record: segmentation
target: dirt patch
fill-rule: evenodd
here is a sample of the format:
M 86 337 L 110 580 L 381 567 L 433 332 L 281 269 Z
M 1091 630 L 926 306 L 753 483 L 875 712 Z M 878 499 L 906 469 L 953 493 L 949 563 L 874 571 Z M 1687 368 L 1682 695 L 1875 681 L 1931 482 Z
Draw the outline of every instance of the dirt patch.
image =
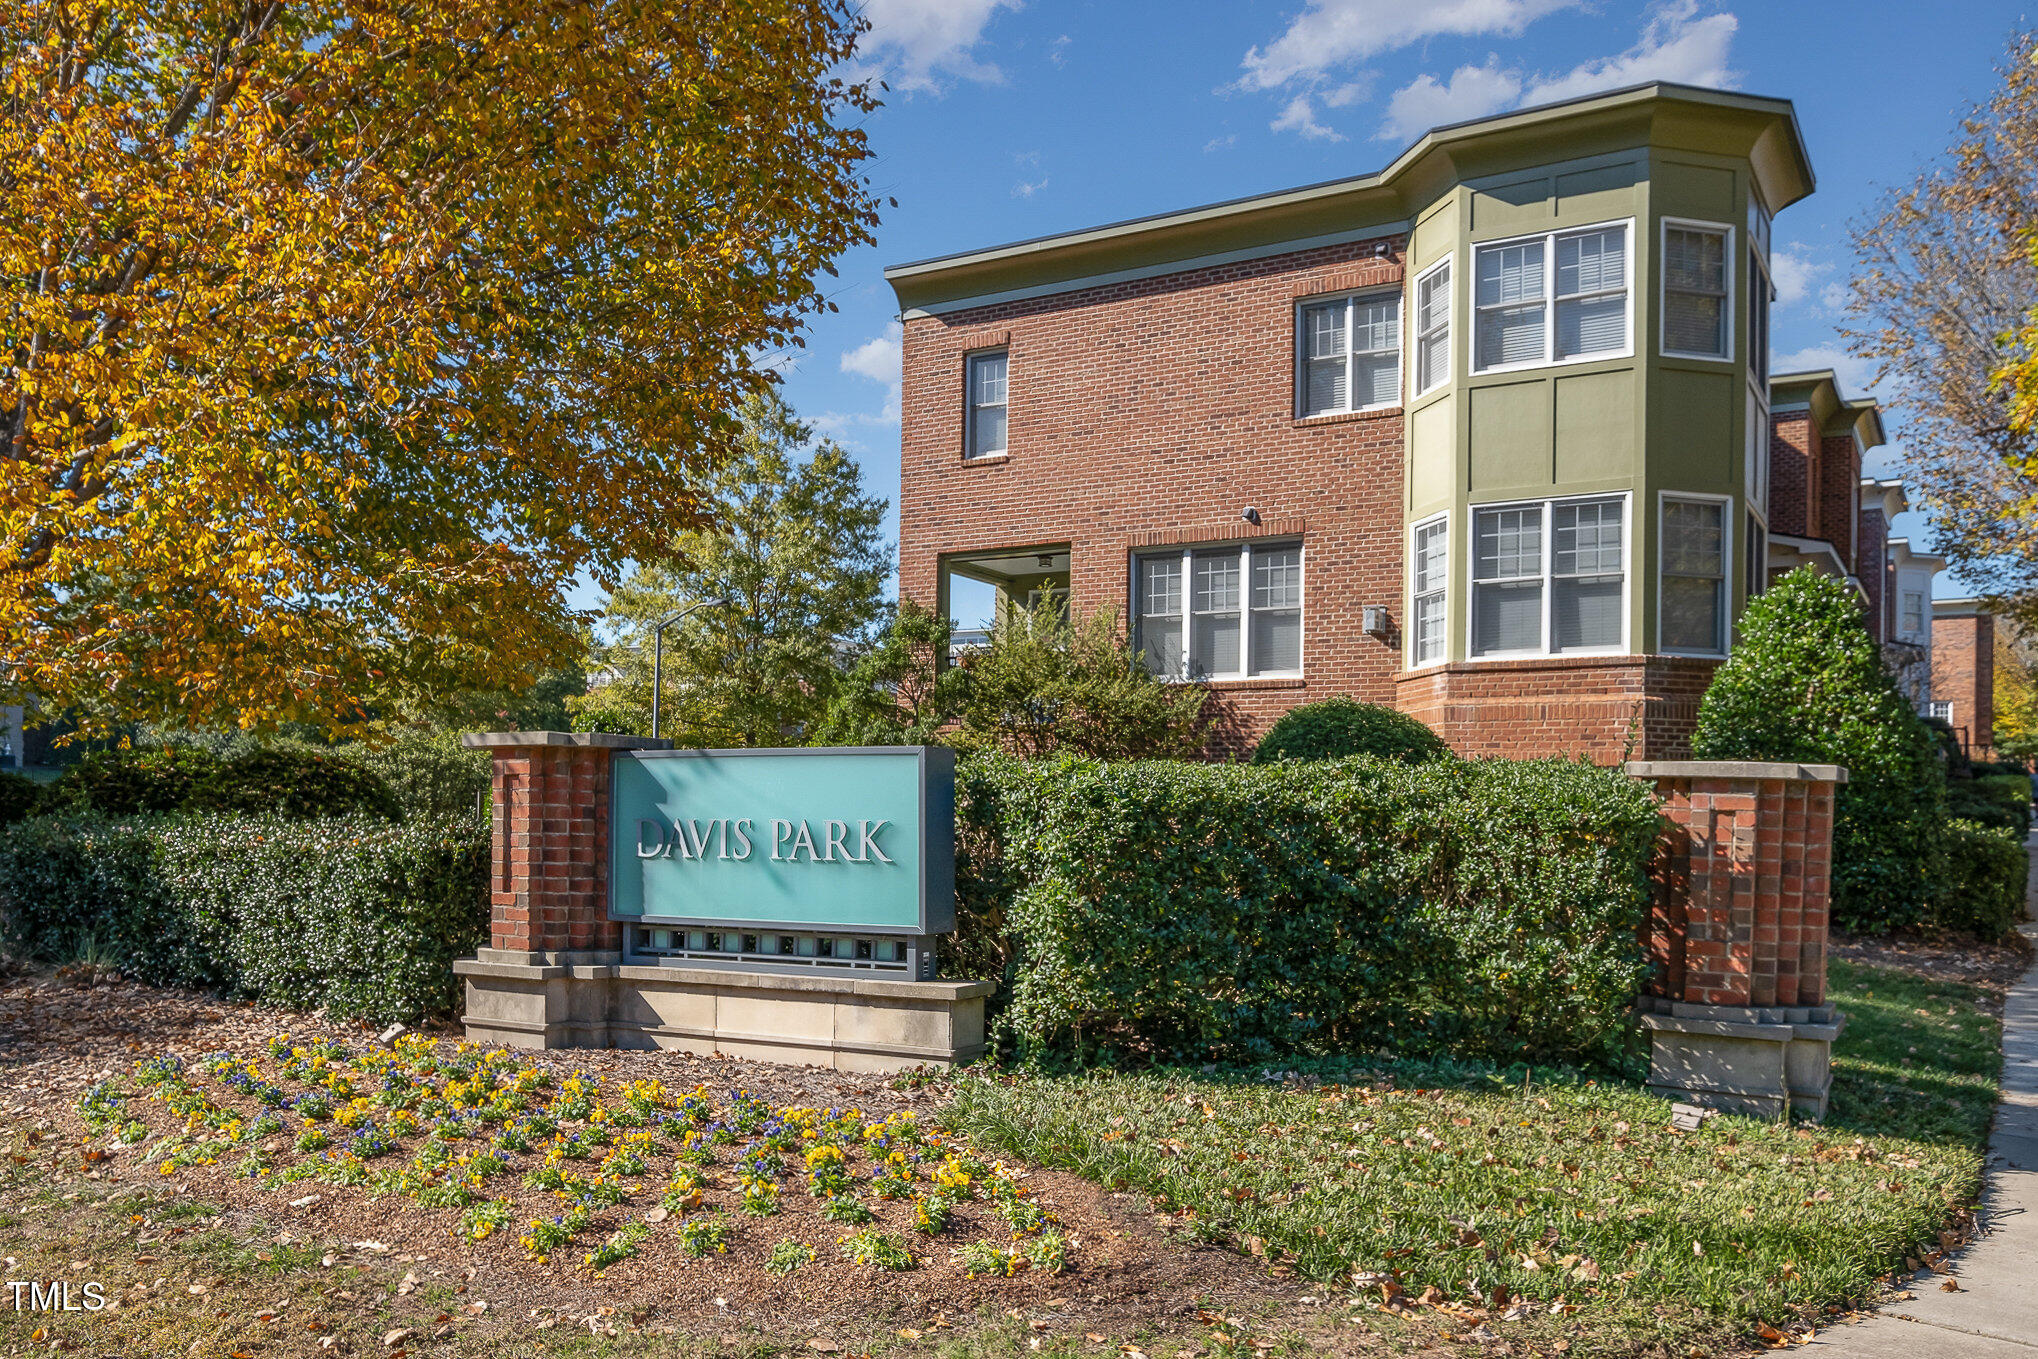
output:
M 2003 943 L 1989 944 L 1968 940 L 1930 940 L 1913 936 L 1854 936 L 1835 930 L 1831 937 L 1829 956 L 1849 962 L 1895 968 L 1925 980 L 1961 982 L 1979 987 L 1985 992 L 1985 1008 L 1999 1018 L 2007 992 L 2034 962 L 2033 945 L 2020 934 Z

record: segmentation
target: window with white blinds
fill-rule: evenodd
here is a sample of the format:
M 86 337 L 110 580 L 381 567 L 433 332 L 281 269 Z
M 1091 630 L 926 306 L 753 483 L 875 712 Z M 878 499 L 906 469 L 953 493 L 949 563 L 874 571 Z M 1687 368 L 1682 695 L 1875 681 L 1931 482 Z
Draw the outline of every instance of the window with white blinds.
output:
M 1301 415 L 1312 416 L 1394 406 L 1400 403 L 1401 331 L 1401 299 L 1399 293 L 1371 293 L 1308 302 L 1300 308 L 1300 348 L 1303 359 L 1299 398 Z
M 1474 371 L 1484 371 L 1629 352 L 1630 232 L 1624 223 L 1479 246 L 1474 260 Z
M 1662 273 L 1663 283 L 1661 348 L 1666 354 L 1684 357 L 1731 359 L 1732 336 L 1729 276 L 1732 253 L 1732 229 L 1726 226 L 1665 220 L 1663 227 Z
M 1441 517 L 1415 527 L 1412 534 L 1411 571 L 1412 662 L 1417 666 L 1447 659 L 1447 635 L 1446 596 L 1448 573 L 1448 519 Z
M 1148 670 L 1170 679 L 1230 679 L 1302 673 L 1303 561 L 1300 542 L 1243 544 L 1142 554 L 1134 559 L 1135 616 L 1138 621 L 1138 645 Z
M 1007 445 L 1007 399 L 1008 353 L 1004 350 L 969 355 L 966 367 L 967 413 L 966 452 L 970 458 L 1005 453 Z
M 1473 511 L 1472 653 L 1476 656 L 1620 650 L 1625 646 L 1626 506 L 1622 496 L 1483 507 Z
M 1448 257 L 1418 278 L 1415 291 L 1415 387 L 1418 395 L 1428 392 L 1449 379 L 1450 369 L 1450 323 L 1452 292 L 1451 262 Z
M 1667 497 L 1662 500 L 1662 577 L 1660 585 L 1660 645 L 1663 651 L 1720 655 L 1726 650 L 1727 586 L 1726 505 L 1719 500 Z

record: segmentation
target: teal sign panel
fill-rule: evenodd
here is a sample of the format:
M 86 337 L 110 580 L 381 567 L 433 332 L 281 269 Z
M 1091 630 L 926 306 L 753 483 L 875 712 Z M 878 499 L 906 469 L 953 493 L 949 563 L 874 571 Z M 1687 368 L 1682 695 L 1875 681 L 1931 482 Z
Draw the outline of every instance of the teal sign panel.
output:
M 611 762 L 609 913 L 615 919 L 646 923 L 856 931 L 908 935 L 938 934 L 954 929 L 954 756 L 940 746 L 874 748 L 618 752 Z

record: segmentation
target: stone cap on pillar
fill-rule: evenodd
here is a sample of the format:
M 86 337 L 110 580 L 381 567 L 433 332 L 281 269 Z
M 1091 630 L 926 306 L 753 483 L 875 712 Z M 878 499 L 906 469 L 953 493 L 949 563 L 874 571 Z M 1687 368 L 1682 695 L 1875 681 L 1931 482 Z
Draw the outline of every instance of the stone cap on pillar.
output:
M 1629 761 L 1624 766 L 1624 773 L 1637 778 L 1680 778 L 1760 780 L 1793 780 L 1842 784 L 1848 782 L 1848 771 L 1842 766 L 1823 764 L 1802 764 L 1791 762 L 1714 761 L 1689 760 L 1685 761 Z
M 613 750 L 664 750 L 673 748 L 673 742 L 663 738 L 650 738 L 624 734 L 545 731 L 523 732 L 484 732 L 463 734 L 460 741 L 464 747 L 486 749 L 513 747 L 566 747 Z

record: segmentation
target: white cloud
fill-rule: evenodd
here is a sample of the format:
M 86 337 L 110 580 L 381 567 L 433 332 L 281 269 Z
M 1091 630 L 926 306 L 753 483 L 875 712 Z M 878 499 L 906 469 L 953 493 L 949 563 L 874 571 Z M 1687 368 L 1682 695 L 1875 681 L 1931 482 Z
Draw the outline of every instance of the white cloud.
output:
M 878 414 L 843 415 L 831 412 L 813 422 L 825 432 L 836 432 L 851 425 L 896 425 L 900 419 L 902 380 L 902 323 L 894 321 L 888 324 L 884 332 L 843 353 L 840 360 L 840 371 L 883 384 L 887 387 L 885 405 Z
M 1650 81 L 1662 81 L 1714 87 L 1733 87 L 1739 76 L 1728 65 L 1730 47 L 1739 23 L 1731 12 L 1699 16 L 1697 0 L 1676 0 L 1652 10 L 1637 44 L 1620 55 L 1588 61 L 1559 76 L 1540 78 L 1529 86 L 1524 103 L 1547 103 Z
M 1778 306 L 1790 306 L 1802 301 L 1809 295 L 1816 278 L 1831 270 L 1831 265 L 1811 260 L 1803 252 L 1803 247 L 1793 246 L 1772 250 L 1770 258 L 1771 277 L 1776 289 Z
M 1065 64 L 1066 56 L 1066 50 L 1072 42 L 1070 35 L 1062 34 L 1055 39 L 1049 46 L 1049 61 L 1058 68 Z
M 1293 97 L 1282 112 L 1268 124 L 1273 132 L 1294 131 L 1308 139 L 1343 140 L 1343 135 L 1319 122 L 1311 98 L 1305 94 Z
M 1022 181 L 1013 185 L 1012 196 L 1022 198 L 1031 198 L 1036 193 L 1046 187 L 1049 182 L 1048 177 L 1044 176 L 1040 179 L 1032 182 Z
M 1589 60 L 1561 73 L 1529 76 L 1518 69 L 1501 67 L 1497 53 L 1489 56 L 1484 66 L 1461 65 L 1446 82 L 1426 73 L 1391 95 L 1379 139 L 1410 142 L 1435 126 L 1490 115 L 1510 107 L 1554 102 L 1654 80 L 1730 88 L 1739 78 L 1728 66 L 1730 47 L 1739 23 L 1731 13 L 1699 14 L 1697 0 L 1673 0 L 1652 10 L 1635 45 L 1617 55 Z
M 1852 299 L 1852 291 L 1848 284 L 1840 282 L 1826 284 L 1820 294 L 1820 302 L 1827 310 L 1837 312 L 1846 310 Z
M 1249 90 L 1272 90 L 1296 81 L 1314 82 L 1332 71 L 1437 36 L 1519 35 L 1530 23 L 1546 14 L 1580 4 L 1581 0 L 1408 0 L 1311 0 L 1282 35 L 1264 48 L 1255 46 L 1244 56 L 1240 85 Z
M 1484 66 L 1462 66 L 1443 84 L 1427 73 L 1397 91 L 1390 97 L 1385 121 L 1379 134 L 1380 139 L 1411 141 L 1435 126 L 1484 116 L 1514 104 L 1521 94 L 1522 82 L 1518 73 L 1500 68 L 1497 55 L 1490 57 Z
M 942 76 L 988 83 L 1002 83 L 1004 73 L 994 64 L 979 62 L 972 54 L 992 16 L 1001 9 L 1019 9 L 1019 0 L 864 0 L 863 13 L 872 26 L 859 45 L 857 73 L 881 76 L 896 92 L 923 90 L 940 93 Z
M 1833 371 L 1845 396 L 1857 399 L 1869 394 L 1877 370 L 1874 361 L 1854 355 L 1834 345 L 1815 345 L 1790 353 L 1773 356 L 1771 373 L 1785 373 L 1827 370 Z
M 1235 145 L 1238 139 L 1236 134 L 1229 134 L 1222 137 L 1214 137 L 1205 143 L 1202 149 L 1206 154 Z

